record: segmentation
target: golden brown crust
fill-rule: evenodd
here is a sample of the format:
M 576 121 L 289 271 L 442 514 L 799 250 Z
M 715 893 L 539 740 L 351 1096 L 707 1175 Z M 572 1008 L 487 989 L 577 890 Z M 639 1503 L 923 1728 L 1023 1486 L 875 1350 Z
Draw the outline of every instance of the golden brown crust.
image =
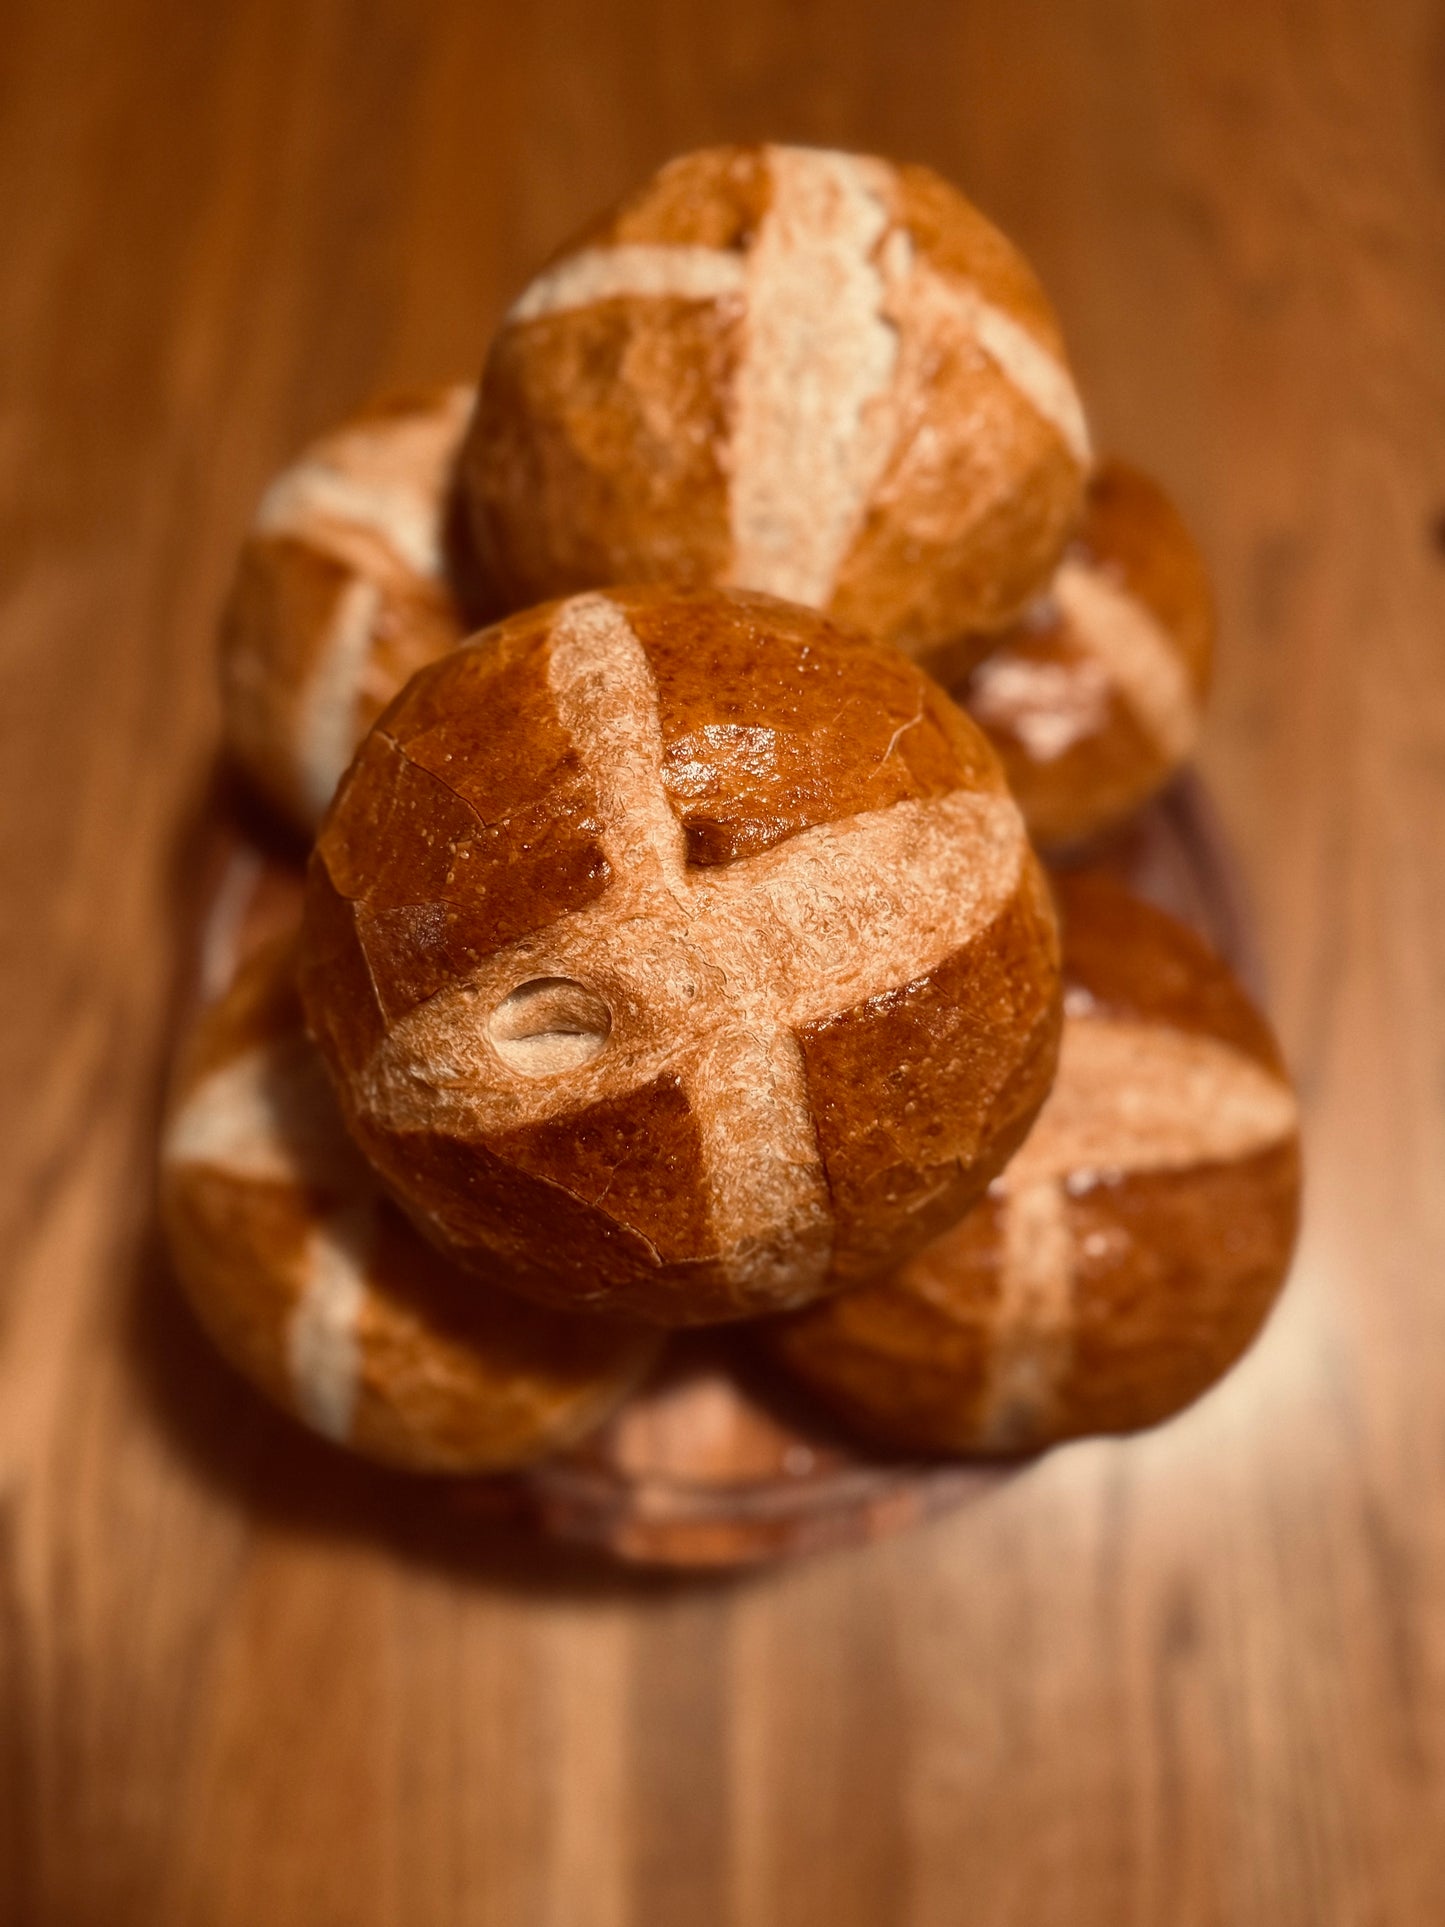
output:
M 254 1182 L 239 1188 L 230 1176 L 198 1167 L 181 1178 L 162 1177 L 162 1218 L 174 1268 L 186 1296 L 206 1332 L 222 1355 L 273 1401 L 290 1410 L 292 1398 L 284 1335 L 297 1295 L 292 1281 L 305 1266 L 306 1232 L 290 1187 Z
M 991 737 L 1034 837 L 1047 844 L 1077 843 L 1136 809 L 1181 765 L 1196 737 L 1209 684 L 1213 627 L 1212 595 L 1204 562 L 1178 513 L 1156 483 L 1120 461 L 1102 462 L 1090 480 L 1083 525 L 1050 589 L 1002 639 L 975 634 L 930 655 L 929 666 L 955 693 Z
M 951 612 L 963 606 L 976 611 L 970 627 L 987 634 L 1008 622 L 1048 576 L 1079 519 L 1081 478 L 1077 453 L 1035 409 L 1018 407 L 1017 390 L 1005 369 L 957 329 L 934 281 L 903 287 L 889 308 L 901 340 L 896 383 L 901 424 L 890 461 L 879 479 L 872 507 L 839 576 L 831 609 L 840 619 L 882 632 L 923 657 L 950 631 Z M 1058 321 L 1022 255 L 957 191 L 926 167 L 896 169 L 893 210 L 921 260 L 948 287 L 974 290 L 1062 367 L 1064 351 Z
M 199 1317 L 222 1353 L 274 1401 L 349 1449 L 396 1465 L 424 1471 L 480 1472 L 524 1463 L 571 1442 L 614 1409 L 654 1354 L 654 1341 L 634 1329 L 546 1312 L 453 1267 L 427 1246 L 384 1199 L 348 1141 L 302 1027 L 290 945 L 269 945 L 245 966 L 227 997 L 205 1015 L 192 1041 L 170 1109 L 162 1157 L 162 1209 L 178 1275 Z
M 473 498 L 484 506 L 476 525 L 479 552 L 504 597 L 514 605 L 615 581 L 659 579 L 686 584 L 721 579 L 727 566 L 726 401 L 740 348 L 738 318 L 708 302 L 607 300 L 574 314 L 541 317 L 523 329 L 502 329 L 493 345 L 483 378 L 481 407 L 489 425 L 486 462 L 467 467 Z
M 547 685 L 547 612 L 532 612 L 491 629 L 480 644 L 454 653 L 412 682 L 367 738 L 319 835 L 310 866 L 308 925 L 316 934 L 304 968 L 335 986 L 335 994 L 307 998 L 323 1047 L 354 1071 L 375 1047 L 373 1008 L 387 1024 L 472 969 L 480 958 L 600 896 L 610 874 L 597 832 L 595 800 L 581 777 Z
M 1152 612 L 1173 640 L 1201 699 L 1207 691 L 1212 662 L 1214 615 L 1212 589 L 1206 564 L 1180 512 L 1159 484 L 1146 474 L 1116 457 L 1099 463 L 1089 483 L 1078 541 L 1081 555 L 1112 576 Z
M 1029 1140 L 982 1205 L 889 1278 L 760 1328 L 762 1343 L 848 1422 L 870 1438 L 911 1451 L 1014 1454 L 1087 1433 L 1128 1431 L 1163 1420 L 1209 1387 L 1242 1353 L 1265 1319 L 1287 1270 L 1299 1219 L 1300 1153 L 1294 1105 L 1269 1031 L 1227 971 L 1191 933 L 1104 878 L 1064 885 L 1065 1042 L 1058 1083 Z
M 478 1252 L 486 1252 L 488 1274 L 524 1297 L 571 1312 L 628 1314 L 655 1322 L 706 1322 L 738 1315 L 725 1281 L 708 1274 L 697 1282 L 691 1263 L 674 1260 L 663 1273 L 655 1247 L 623 1215 L 626 1202 L 583 1197 L 552 1176 L 525 1169 L 517 1159 L 538 1147 L 512 1143 L 501 1133 L 500 1149 L 483 1135 L 460 1132 L 448 1123 L 432 1130 L 421 1124 L 404 1135 L 374 1126 L 364 1113 L 352 1118 L 352 1130 L 379 1176 L 389 1182 L 429 1241 L 463 1267 L 479 1265 Z M 585 1161 L 594 1107 L 561 1118 L 550 1147 L 565 1166 Z M 593 1152 L 604 1181 L 597 1189 L 606 1193 L 605 1152 Z M 676 1301 L 688 1314 L 657 1318 L 657 1312 L 672 1313 Z
M 1075 1335 L 1077 1361 L 1071 1425 L 1075 1432 L 1130 1430 L 1160 1422 L 1198 1396 L 1243 1354 L 1265 1320 L 1287 1271 L 1297 1233 L 1301 1172 L 1297 1137 L 1251 1157 L 1190 1172 L 1139 1173 L 1117 1186 L 1070 1201 L 1078 1260 L 1079 1319 Z
M 937 363 L 925 402 L 913 414 L 917 432 L 886 472 L 855 545 L 843 564 L 829 608 L 840 620 L 875 630 L 922 659 L 951 629 L 957 610 L 967 607 L 978 630 L 995 631 L 1009 622 L 1046 580 L 1077 519 L 1078 469 L 1038 421 L 1016 418 L 1003 378 L 949 360 Z M 977 439 L 966 424 L 975 417 L 988 423 Z M 910 520 L 901 526 L 896 505 L 907 501 Z M 967 517 L 945 504 L 970 502 Z M 1020 471 L 1031 475 L 1026 489 L 1016 481 Z
M 458 643 L 465 631 L 462 610 L 447 576 L 446 531 L 453 466 L 472 401 L 471 390 L 453 387 L 412 390 L 375 401 L 308 448 L 268 489 L 244 547 L 222 621 L 221 658 L 223 705 L 228 744 L 242 767 L 273 804 L 302 829 L 313 829 L 355 744 L 411 673 Z
M 243 546 L 222 618 L 220 649 L 223 713 L 228 749 L 264 796 L 289 819 L 304 821 L 308 809 L 294 751 L 290 719 L 291 701 L 313 668 L 318 639 L 333 630 L 341 617 L 345 592 L 355 578 L 351 563 L 321 553 L 289 537 L 252 537 Z
M 1025 261 L 960 194 L 927 170 L 812 149 L 718 148 L 679 158 L 556 254 L 521 297 L 493 343 L 461 468 L 482 554 L 511 599 L 521 602 L 615 582 L 721 583 L 785 594 L 921 651 L 963 631 L 1004 625 L 1047 578 L 1078 517 L 1088 441 L 1053 313 Z
M 1056 356 L 1062 357 L 1064 346 L 1058 320 L 1033 271 L 1019 250 L 965 197 L 936 171 L 916 163 L 903 163 L 893 168 L 894 217 L 906 228 L 921 256 L 941 274 L 975 285 L 985 299 L 1011 315 Z
M 1039 633 L 1026 633 L 991 656 L 955 694 L 988 732 L 1035 839 L 1047 851 L 1077 847 L 1126 819 L 1166 784 L 1181 764 L 1149 734 L 1115 688 L 1093 652 L 1080 645 L 1067 623 L 1050 621 Z M 1073 740 L 1056 753 L 1051 742 L 1066 730 Z
M 736 592 L 730 596 L 630 590 L 617 593 L 656 678 L 665 792 L 684 829 L 690 864 L 726 864 L 771 846 L 808 827 L 912 798 L 923 799 L 994 783 L 994 772 L 976 732 L 960 727 L 960 713 L 931 682 L 894 651 L 772 597 Z
M 704 247 L 743 253 L 751 246 L 772 199 L 772 183 L 765 146 L 720 146 L 686 153 L 667 163 L 647 182 L 624 199 L 616 209 L 600 217 L 584 236 L 588 245 L 644 244 Z M 558 251 L 555 260 L 578 245 L 574 241 Z
M 1052 922 L 1019 821 L 983 739 L 923 675 L 886 646 L 840 632 L 821 617 L 757 595 L 626 590 L 550 606 L 506 623 L 417 677 L 377 726 L 337 798 L 312 862 L 302 993 L 352 1128 L 374 1166 L 431 1239 L 462 1261 L 477 1255 L 529 1295 L 674 1323 L 709 1322 L 801 1301 L 898 1258 L 978 1195 L 1044 1095 L 1056 1040 L 1058 991 Z M 903 1033 L 940 1117 L 921 1131 L 880 1037 Z
M 292 900 L 277 912 L 280 927 L 254 935 L 244 931 L 241 947 L 223 960 L 225 979 L 203 1001 L 211 1006 L 189 1030 L 176 1057 L 173 1096 L 185 1094 L 234 1057 L 270 1044 L 274 1039 L 304 1027 L 296 981 L 300 901 Z
M 688 1094 L 677 1075 L 664 1075 L 621 1096 L 588 1107 L 585 1112 L 534 1124 L 493 1140 L 502 1160 L 561 1187 L 568 1195 L 596 1208 L 605 1198 L 609 1217 L 625 1225 L 651 1248 L 662 1263 L 689 1262 L 705 1243 L 708 1231 L 702 1142 Z
M 1100 870 L 1055 873 L 1050 880 L 1065 933 L 1065 978 L 1072 1008 L 1090 1007 L 1101 1015 L 1141 1019 L 1175 1030 L 1218 1037 L 1281 1078 L 1288 1075 L 1269 1023 L 1205 941 L 1192 930 L 1124 889 L 1115 878 Z
M 835 1220 L 835 1270 L 845 1284 L 871 1277 L 901 1247 L 917 1248 L 969 1210 L 1018 1146 L 1048 1092 L 1057 1062 L 1060 1012 L 1054 991 L 1059 964 L 1053 928 L 1041 911 L 1045 885 L 1033 859 L 1028 860 L 1014 896 L 982 935 L 926 976 L 800 1031 L 799 1038 Z
M 303 967 L 325 981 L 329 988 L 324 1008 L 318 1007 L 309 1020 L 326 1057 L 338 1064 L 359 1068 L 370 1060 L 385 1038 L 387 1023 L 363 941 L 356 904 L 337 890 L 323 862 L 314 855 L 308 869 L 305 900 L 306 944 Z

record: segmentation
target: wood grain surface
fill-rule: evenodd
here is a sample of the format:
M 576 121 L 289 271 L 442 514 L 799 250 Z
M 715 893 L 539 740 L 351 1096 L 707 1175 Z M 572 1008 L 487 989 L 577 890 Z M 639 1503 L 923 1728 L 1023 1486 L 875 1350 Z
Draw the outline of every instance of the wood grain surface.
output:
M 968 0 L 458 0 L 10 1 L 0 36 L 0 855 L 4 871 L 0 1373 L 0 1921 L 7 1927 L 342 1927 L 695 1927 L 1426 1925 L 1445 1919 L 1445 71 L 1445 21 L 1433 0 Z M 211 631 L 240 529 L 269 470 L 338 413 L 385 383 L 470 373 L 509 290 L 578 219 L 680 145 L 755 134 L 872 147 L 932 162 L 961 183 L 1032 252 L 1063 313 L 1101 442 L 1155 469 L 1180 497 L 1219 573 L 1223 657 L 1205 764 L 1251 878 L 1279 1023 L 1307 1102 L 1311 1182 L 1301 1262 L 1280 1314 L 1228 1386 L 1154 1437 L 1063 1451 L 956 1515 L 898 1539 L 729 1585 L 638 1579 L 516 1549 L 273 1421 L 208 1353 L 170 1293 L 152 1222 L 151 1146 L 216 723 Z

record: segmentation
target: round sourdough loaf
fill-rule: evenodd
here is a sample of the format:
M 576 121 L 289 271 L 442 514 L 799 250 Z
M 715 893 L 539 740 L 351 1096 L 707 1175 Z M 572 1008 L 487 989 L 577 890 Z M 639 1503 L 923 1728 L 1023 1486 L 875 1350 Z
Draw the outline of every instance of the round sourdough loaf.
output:
M 421 1239 L 381 1192 L 346 1135 L 324 1069 L 305 1032 L 294 985 L 294 942 L 272 942 L 256 955 L 198 1025 L 169 1113 L 162 1144 L 161 1205 L 176 1269 L 197 1314 L 223 1354 L 274 1401 L 332 1440 L 373 1458 L 425 1472 L 476 1473 L 520 1465 L 569 1444 L 607 1417 L 651 1362 L 656 1335 L 600 1320 L 578 1320 L 532 1305 L 458 1272 Z
M 733 585 L 787 596 L 914 649 L 1008 621 L 1047 578 L 1077 517 L 1089 440 L 1054 315 L 1027 263 L 961 194 L 927 169 L 837 152 L 764 145 L 710 149 L 678 158 L 556 256 L 514 304 L 490 350 L 462 470 L 481 550 L 503 594 L 514 604 L 624 580 Z
M 1197 741 L 1209 681 L 1214 620 L 1207 567 L 1178 512 L 1154 481 L 1120 461 L 1102 462 L 1089 482 L 1083 525 L 1048 587 L 1003 639 L 971 638 L 927 662 L 990 737 L 1034 838 L 1055 846 L 1086 839 L 1136 809 L 1184 763 Z M 980 645 L 991 651 L 966 675 L 958 672 L 975 662 Z
M 1186 929 L 1097 876 L 1062 883 L 1066 1017 L 1057 1081 L 1034 1129 L 982 1206 L 887 1280 L 760 1329 L 763 1344 L 849 1423 L 873 1439 L 923 1453 L 1020 1454 L 1082 1434 L 1127 1432 L 1167 1418 L 1215 1382 L 1254 1338 L 1285 1277 L 1295 1237 L 1301 1188 L 1296 1104 L 1269 1030 L 1223 965 Z
M 314 830 L 361 736 L 410 674 L 460 641 L 466 626 L 447 578 L 445 555 L 450 482 L 475 391 L 464 385 L 405 392 L 376 402 L 310 446 L 265 492 L 242 553 L 222 624 L 221 665 L 227 742 L 243 768 L 274 805 L 304 831 Z
M 511 618 L 415 677 L 365 741 L 323 826 L 310 868 L 301 984 L 311 1026 L 331 1067 L 353 1135 L 425 1232 L 459 1258 L 507 1265 L 519 1290 L 562 1304 L 624 1311 L 668 1324 L 713 1322 L 800 1303 L 894 1263 L 971 1205 L 1026 1130 L 1052 1078 L 1060 1017 L 1055 934 L 1048 893 L 991 750 L 944 693 L 896 651 L 769 596 L 643 589 L 583 595 Z

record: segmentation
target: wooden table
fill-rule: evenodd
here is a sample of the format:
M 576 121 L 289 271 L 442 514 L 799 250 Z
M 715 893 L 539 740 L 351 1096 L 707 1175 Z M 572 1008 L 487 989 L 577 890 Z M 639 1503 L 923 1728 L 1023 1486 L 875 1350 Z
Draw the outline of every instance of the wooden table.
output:
M 4 1144 L 0 1350 L 0 1920 L 7 1927 L 331 1927 L 711 1927 L 1077 1927 L 1438 1923 L 1445 1912 L 1445 26 L 1429 1 L 975 0 L 594 0 L 22 2 L 7 9 L 0 77 L 3 681 L 0 685 Z M 499 309 L 545 248 L 673 148 L 761 134 L 917 155 L 955 177 L 1031 251 L 1064 315 L 1101 441 L 1155 467 L 1183 501 L 1218 568 L 1224 646 L 1206 763 L 1255 888 L 1277 1015 L 1307 1101 L 1312 1182 L 1298 1275 L 1265 1339 L 1223 1391 L 1153 1438 L 1066 1450 L 948 1521 L 875 1548 L 725 1585 L 630 1579 L 504 1548 L 272 1421 L 210 1356 L 170 1297 L 151 1219 L 151 1151 L 197 807 L 216 737 L 211 632 L 240 528 L 267 474 L 307 435 L 379 385 L 474 370 Z

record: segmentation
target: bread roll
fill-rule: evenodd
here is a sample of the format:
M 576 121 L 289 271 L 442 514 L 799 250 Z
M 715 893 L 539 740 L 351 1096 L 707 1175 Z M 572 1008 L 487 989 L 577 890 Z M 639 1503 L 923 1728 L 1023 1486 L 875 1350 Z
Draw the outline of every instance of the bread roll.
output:
M 1063 882 L 1066 1019 L 1057 1081 L 1032 1133 L 980 1208 L 885 1281 L 760 1329 L 763 1344 L 850 1424 L 875 1441 L 926 1453 L 1019 1455 L 1081 1434 L 1129 1432 L 1169 1417 L 1215 1382 L 1255 1336 L 1285 1276 L 1298 1224 L 1300 1161 L 1296 1104 L 1269 1030 L 1223 965 L 1185 928 L 1102 878 Z
M 911 650 L 1008 622 L 1047 579 L 1078 516 L 1089 439 L 1054 315 L 1027 263 L 963 196 L 927 169 L 842 153 L 769 146 L 716 148 L 679 157 L 555 257 L 517 300 L 492 346 L 462 466 L 481 551 L 511 605 L 622 581 L 732 585 L 774 593 L 860 625 Z
M 458 643 L 467 627 L 447 577 L 444 554 L 451 477 L 474 395 L 469 386 L 419 389 L 380 400 L 310 446 L 265 492 L 240 560 L 222 625 L 222 692 L 227 741 L 236 758 L 273 805 L 305 832 L 314 830 L 361 735 L 412 672 Z
M 301 984 L 312 1028 L 331 1067 L 353 1132 L 394 1193 L 433 1239 L 461 1259 L 508 1266 L 518 1289 L 555 1303 L 621 1311 L 667 1324 L 708 1323 L 800 1303 L 892 1264 L 972 1204 L 1024 1133 L 1051 1079 L 1060 1021 L 1053 912 L 1017 812 L 985 740 L 936 686 L 897 652 L 768 596 L 642 589 L 582 596 L 514 617 L 418 675 L 366 740 L 322 829 L 310 870 Z
M 1209 682 L 1214 618 L 1208 572 L 1183 520 L 1158 485 L 1121 461 L 1103 462 L 1089 482 L 1083 526 L 1045 593 L 969 674 L 957 674 L 959 658 L 971 665 L 980 639 L 972 638 L 928 663 L 990 736 L 1034 838 L 1051 846 L 1079 842 L 1110 826 L 1146 801 L 1187 759 L 1196 744 Z
M 271 942 L 245 965 L 229 993 L 201 1019 L 162 1138 L 162 1213 L 177 1271 L 196 1312 L 221 1351 L 266 1394 L 318 1432 L 369 1457 L 416 1470 L 472 1474 L 523 1464 L 571 1443 L 610 1414 L 651 1361 L 657 1341 L 639 1328 L 565 1318 L 459 1274 L 425 1243 L 384 1198 L 344 1132 L 324 1070 L 304 1031 L 294 987 L 294 944 Z

